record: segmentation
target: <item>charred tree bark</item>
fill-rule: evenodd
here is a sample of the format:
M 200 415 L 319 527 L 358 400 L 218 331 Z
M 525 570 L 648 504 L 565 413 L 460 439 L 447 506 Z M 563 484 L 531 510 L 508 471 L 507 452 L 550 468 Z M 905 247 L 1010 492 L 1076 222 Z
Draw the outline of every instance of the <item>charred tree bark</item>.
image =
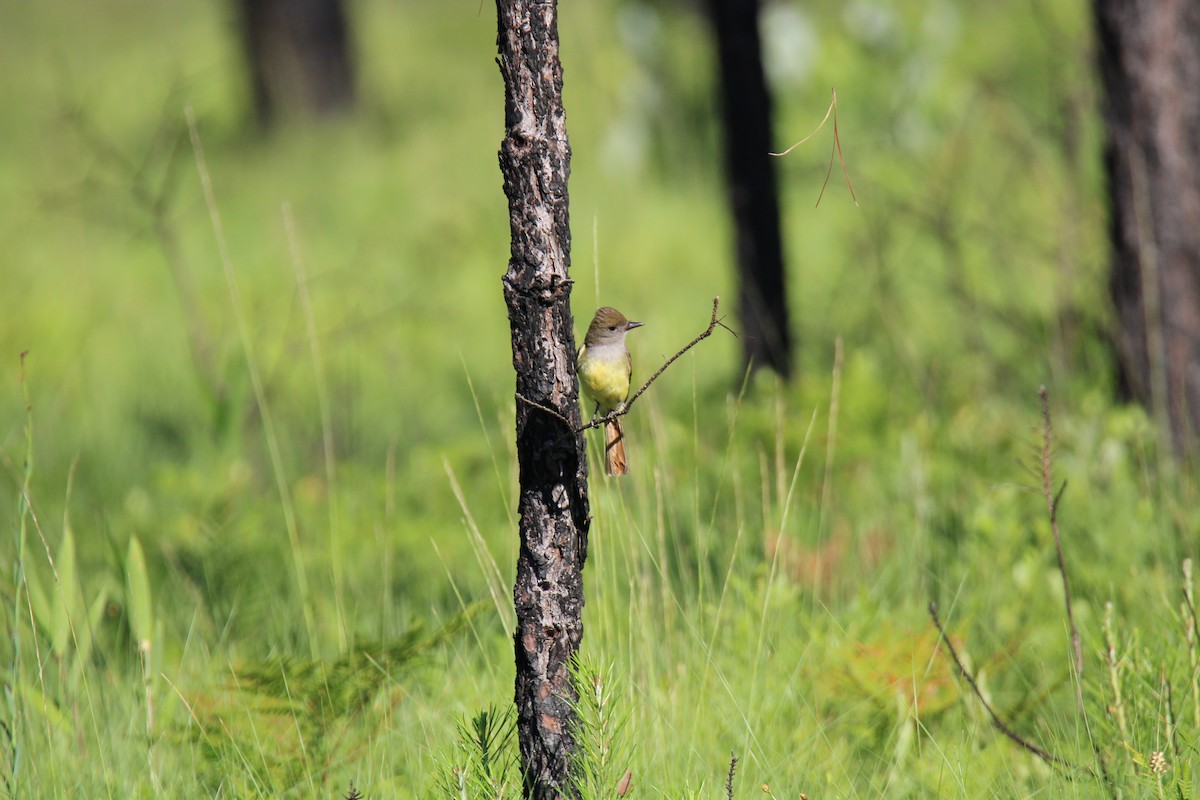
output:
M 522 758 L 525 797 L 539 800 L 575 796 L 570 782 L 575 697 L 567 669 L 582 640 L 583 572 L 590 519 L 587 489 L 587 466 L 575 375 L 575 347 L 570 303 L 570 239 L 567 185 L 570 157 L 562 98 L 562 69 L 559 59 L 556 2 L 544 0 L 497 0 L 499 63 L 505 86 L 505 137 L 498 156 L 510 212 L 511 256 L 503 283 L 510 325 L 516 382 L 516 440 L 519 465 L 520 546 L 514 595 L 517 618 L 515 638 L 517 728 Z M 555 409 L 560 419 L 524 401 Z
M 759 0 L 706 0 L 717 43 L 721 80 L 720 87 L 728 193 L 734 223 L 739 284 L 739 313 L 743 330 L 743 354 L 745 362 L 756 367 L 768 367 L 784 377 L 790 375 L 792 344 L 789 323 L 777 180 L 774 163 L 768 154 L 772 149 L 772 105 L 762 61 L 758 24 Z
M 1168 433 L 1176 454 L 1196 454 L 1200 421 L 1200 44 L 1200 4 L 1192 0 L 1094 0 L 1100 74 L 1106 95 L 1103 113 L 1107 136 L 1105 159 L 1111 208 L 1110 231 L 1112 259 L 1110 290 L 1116 314 L 1116 352 L 1123 390 L 1153 412 Z
M 268 129 L 283 112 L 298 111 L 317 117 L 329 116 L 349 110 L 354 104 L 356 91 L 348 21 L 344 0 L 237 0 L 244 53 L 249 71 L 254 117 L 260 128 Z

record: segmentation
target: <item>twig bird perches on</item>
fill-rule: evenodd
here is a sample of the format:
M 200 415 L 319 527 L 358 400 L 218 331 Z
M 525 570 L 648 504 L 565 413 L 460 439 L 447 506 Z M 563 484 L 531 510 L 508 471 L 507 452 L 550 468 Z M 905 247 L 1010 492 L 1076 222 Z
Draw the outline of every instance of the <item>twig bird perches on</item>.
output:
M 576 432 L 598 427 L 627 414 L 637 400 L 661 374 L 679 358 L 701 341 L 709 337 L 717 327 L 723 328 L 737 337 L 738 333 L 718 319 L 719 297 L 714 297 L 711 318 L 707 328 L 662 364 L 658 370 L 652 374 L 638 390 L 631 395 L 621 408 L 597 417 L 582 425 L 573 432 Z
M 517 399 L 529 406 L 537 408 L 551 415 L 567 425 L 572 434 L 605 425 L 628 413 L 637 400 L 664 371 L 689 350 L 711 335 L 718 326 L 738 337 L 738 333 L 718 319 L 719 297 L 714 297 L 711 318 L 707 328 L 668 359 L 646 380 L 644 384 L 629 396 L 622 407 L 594 418 L 588 422 L 577 427 L 573 426 L 569 419 L 555 409 L 533 401 L 518 394 Z

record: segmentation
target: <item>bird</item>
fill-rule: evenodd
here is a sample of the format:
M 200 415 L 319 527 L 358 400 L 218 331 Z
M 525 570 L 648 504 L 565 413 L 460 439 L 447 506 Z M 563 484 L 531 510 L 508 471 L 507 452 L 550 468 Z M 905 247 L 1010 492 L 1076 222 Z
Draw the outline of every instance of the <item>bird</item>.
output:
M 632 359 L 626 344 L 627 332 L 645 324 L 629 320 L 615 308 L 603 306 L 596 311 L 582 345 L 577 354 L 577 371 L 582 390 L 596 405 L 594 416 L 607 414 L 623 408 L 630 392 L 632 369 Z M 605 471 L 607 475 L 618 476 L 627 473 L 627 462 L 623 432 L 618 418 L 605 423 Z

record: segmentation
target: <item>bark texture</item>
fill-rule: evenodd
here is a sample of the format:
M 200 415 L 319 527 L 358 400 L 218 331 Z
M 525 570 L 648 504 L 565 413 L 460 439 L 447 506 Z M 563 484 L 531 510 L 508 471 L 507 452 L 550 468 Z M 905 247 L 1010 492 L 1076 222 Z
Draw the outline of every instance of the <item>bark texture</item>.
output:
M 587 462 L 583 435 L 572 430 L 581 424 L 575 373 L 575 345 L 570 311 L 568 181 L 570 156 L 562 98 L 562 68 L 559 60 L 556 3 L 551 0 L 497 0 L 499 61 L 505 87 L 505 137 L 498 156 L 510 212 L 511 256 L 503 283 L 510 325 L 516 382 L 516 438 L 519 467 L 520 546 L 514 595 L 517 616 L 515 700 L 526 798 L 574 797 L 570 784 L 575 699 L 567 668 L 582 641 L 583 572 L 590 518 L 587 491 Z M 526 400 L 557 410 L 562 420 L 529 404 Z
M 299 111 L 313 116 L 328 116 L 348 110 L 354 105 L 356 91 L 348 21 L 344 0 L 237 0 L 242 34 L 242 44 L 249 72 L 254 116 L 260 128 L 269 128 L 282 113 Z
M 734 221 L 737 263 L 739 274 L 739 313 L 743 330 L 743 354 L 745 362 L 756 367 L 767 367 L 786 377 L 790 374 L 792 342 L 790 333 L 777 181 L 774 162 L 768 154 L 772 149 L 772 103 L 763 67 L 758 22 L 760 0 L 706 0 L 717 43 L 721 80 L 720 85 L 728 195 Z
M 1116 313 L 1115 340 L 1123 391 L 1149 408 L 1166 428 L 1176 453 L 1196 455 L 1200 419 L 1200 3 L 1195 0 L 1094 0 L 1100 74 L 1105 92 L 1104 119 L 1107 135 L 1105 159 L 1111 205 L 1110 232 L 1112 255 L 1110 290 Z

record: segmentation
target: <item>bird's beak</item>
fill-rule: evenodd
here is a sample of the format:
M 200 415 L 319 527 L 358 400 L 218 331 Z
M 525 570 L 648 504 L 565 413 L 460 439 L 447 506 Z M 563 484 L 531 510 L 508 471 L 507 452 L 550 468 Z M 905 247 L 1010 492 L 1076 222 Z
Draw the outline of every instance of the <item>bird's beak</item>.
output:
M 627 331 L 642 326 L 646 323 L 638 321 L 628 321 L 626 328 Z

